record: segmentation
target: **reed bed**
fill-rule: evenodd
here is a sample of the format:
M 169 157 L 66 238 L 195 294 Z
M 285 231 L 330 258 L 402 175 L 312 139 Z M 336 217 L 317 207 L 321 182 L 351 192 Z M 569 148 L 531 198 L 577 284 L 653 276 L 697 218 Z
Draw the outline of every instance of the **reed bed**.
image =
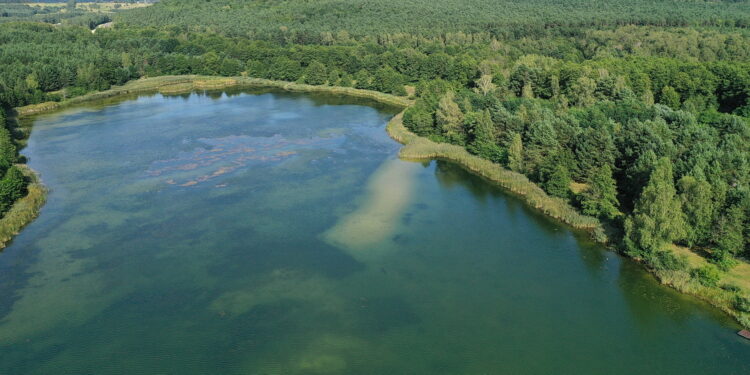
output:
M 426 138 L 420 137 L 406 129 L 400 116 L 396 116 L 388 123 L 387 129 L 391 137 L 405 145 L 401 150 L 399 156 L 406 159 L 442 159 L 457 163 L 466 169 L 497 184 L 507 190 L 521 197 L 531 206 L 549 216 L 565 223 L 575 228 L 601 233 L 602 227 L 598 219 L 579 213 L 563 199 L 550 196 L 524 175 L 505 169 L 500 165 L 471 154 L 462 147 L 455 145 L 434 142 Z
M 682 293 L 691 295 L 702 300 L 723 311 L 733 318 L 745 328 L 750 328 L 750 313 L 739 311 L 733 305 L 737 293 L 732 291 L 725 290 L 720 287 L 711 287 L 702 285 L 691 276 L 687 270 L 656 270 L 649 268 L 661 283 L 671 287 Z

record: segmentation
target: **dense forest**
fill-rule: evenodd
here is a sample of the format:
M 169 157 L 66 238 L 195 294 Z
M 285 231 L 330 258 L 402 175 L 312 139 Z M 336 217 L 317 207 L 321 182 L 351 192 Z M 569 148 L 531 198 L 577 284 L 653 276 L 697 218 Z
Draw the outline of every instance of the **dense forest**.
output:
M 57 26 L 36 22 L 15 22 L 0 24 L 0 103 L 5 109 L 45 101 L 58 101 L 147 76 L 190 74 L 257 77 L 322 85 L 349 86 L 414 97 L 417 102 L 404 113 L 404 124 L 419 136 L 463 146 L 470 152 L 525 175 L 550 194 L 603 221 L 622 250 L 658 269 L 687 271 L 704 286 L 718 286 L 720 276 L 750 254 L 750 121 L 750 4 L 746 1 L 644 1 L 536 0 L 521 2 L 480 0 L 413 2 L 343 0 L 303 1 L 166 0 L 150 7 L 118 13 L 115 28 L 90 32 L 89 27 Z M 11 137 L 24 137 L 10 127 L 0 130 L 0 198 L 3 209 L 23 192 L 22 177 L 13 165 L 18 157 Z M 685 260 L 667 251 L 671 243 L 692 248 L 709 258 L 714 265 L 689 270 Z M 739 297 L 736 309 L 750 310 L 748 299 Z
M 750 9 L 746 0 L 733 1 L 673 0 L 597 0 L 529 0 L 523 1 L 501 0 L 466 0 L 462 1 L 434 0 L 400 1 L 386 0 L 318 0 L 314 1 L 280 0 L 247 1 L 239 0 L 163 0 L 151 9 L 142 9 L 122 15 L 121 21 L 130 25 L 160 27 L 173 27 L 186 31 L 216 31 L 229 35 L 271 39 L 299 43 L 326 43 L 330 41 L 329 34 L 373 38 L 387 34 L 407 33 L 425 36 L 437 36 L 449 32 L 488 33 L 496 37 L 514 37 L 565 32 L 576 33 L 587 27 L 630 25 L 750 27 Z

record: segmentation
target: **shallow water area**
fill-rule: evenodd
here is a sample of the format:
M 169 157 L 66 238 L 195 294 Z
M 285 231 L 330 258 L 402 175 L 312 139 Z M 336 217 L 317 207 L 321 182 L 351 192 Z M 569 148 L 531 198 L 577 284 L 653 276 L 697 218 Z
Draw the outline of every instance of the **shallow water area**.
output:
M 42 213 L 0 256 L 0 374 L 207 374 L 497 374 L 636 374 L 750 374 L 750 343 L 735 335 L 736 324 L 705 304 L 661 286 L 639 266 L 588 241 L 586 237 L 535 213 L 521 202 L 451 164 L 442 162 L 411 163 L 395 158 L 400 146 L 384 133 L 385 122 L 398 110 L 359 99 L 263 90 L 241 90 L 172 96 L 148 95 L 73 108 L 34 118 L 33 132 L 23 153 L 51 191 Z

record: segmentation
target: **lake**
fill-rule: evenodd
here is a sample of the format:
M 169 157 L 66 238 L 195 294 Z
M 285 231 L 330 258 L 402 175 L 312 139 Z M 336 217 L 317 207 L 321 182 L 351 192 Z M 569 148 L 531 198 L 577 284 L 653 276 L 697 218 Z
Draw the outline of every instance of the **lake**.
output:
M 51 191 L 39 218 L 25 229 L 0 256 L 0 374 L 678 374 L 750 374 L 750 343 L 735 335 L 738 325 L 714 308 L 658 284 L 642 267 L 589 241 L 586 236 L 543 217 L 513 197 L 448 162 L 410 162 L 397 159 L 399 145 L 388 137 L 383 127 L 398 110 L 358 99 L 262 90 L 249 90 L 172 96 L 146 95 L 87 105 L 37 117 L 24 154 Z

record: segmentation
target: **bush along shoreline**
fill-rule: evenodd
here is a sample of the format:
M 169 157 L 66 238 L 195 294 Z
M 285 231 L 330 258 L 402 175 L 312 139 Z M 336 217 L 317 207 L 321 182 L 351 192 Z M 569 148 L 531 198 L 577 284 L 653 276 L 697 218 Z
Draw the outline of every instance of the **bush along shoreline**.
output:
M 138 79 L 110 89 L 56 102 L 48 102 L 15 108 L 18 118 L 25 118 L 83 103 L 141 93 L 161 93 L 165 95 L 174 95 L 203 90 L 218 90 L 230 88 L 275 88 L 288 91 L 325 93 L 363 98 L 405 109 L 390 120 L 386 128 L 389 135 L 404 146 L 399 153 L 400 158 L 409 160 L 440 159 L 452 162 L 518 196 L 532 207 L 549 216 L 573 228 L 589 232 L 595 241 L 622 249 L 618 245 L 623 234 L 612 229 L 607 220 L 603 222 L 598 218 L 581 212 L 570 205 L 568 200 L 550 195 L 536 183 L 521 173 L 505 168 L 495 161 L 486 159 L 468 151 L 466 147 L 434 140 L 414 133 L 405 126 L 404 119 L 419 103 L 409 98 L 358 88 L 315 85 L 247 77 L 192 76 L 165 76 Z M 704 258 L 696 255 L 686 249 L 674 246 L 681 251 L 663 250 L 648 252 L 620 251 L 625 255 L 643 264 L 662 283 L 706 301 L 732 316 L 745 327 L 750 327 L 750 301 L 747 297 L 745 286 L 719 282 L 715 267 Z M 4 246 L 14 234 L 36 217 L 42 204 L 46 191 L 36 175 L 28 168 L 22 167 L 29 181 L 28 194 L 17 203 L 0 222 L 0 245 Z M 744 272 L 749 265 L 743 262 L 740 272 Z M 620 215 L 613 215 L 612 220 L 618 220 Z

